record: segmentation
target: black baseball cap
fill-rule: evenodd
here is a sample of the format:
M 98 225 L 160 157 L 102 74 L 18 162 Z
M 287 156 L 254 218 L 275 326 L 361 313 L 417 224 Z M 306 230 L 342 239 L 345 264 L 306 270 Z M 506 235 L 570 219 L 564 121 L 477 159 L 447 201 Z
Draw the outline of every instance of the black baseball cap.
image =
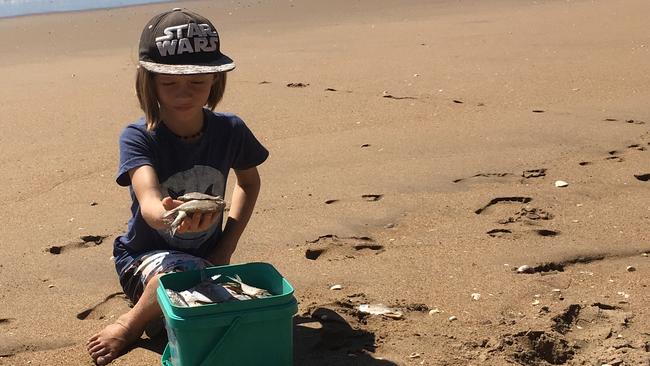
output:
M 147 23 L 142 33 L 139 48 L 139 65 L 152 72 L 166 74 L 198 74 L 230 71 L 235 68 L 234 61 L 220 52 L 220 40 L 216 29 L 209 20 L 198 14 L 179 8 L 175 8 L 156 16 Z

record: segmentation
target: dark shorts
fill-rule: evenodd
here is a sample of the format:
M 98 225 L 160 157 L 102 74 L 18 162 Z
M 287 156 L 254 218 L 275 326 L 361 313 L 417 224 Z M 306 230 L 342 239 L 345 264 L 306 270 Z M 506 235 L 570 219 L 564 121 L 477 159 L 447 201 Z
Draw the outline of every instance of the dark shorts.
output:
M 156 275 L 173 272 L 181 272 L 193 270 L 197 270 L 212 266 L 210 262 L 205 259 L 182 252 L 170 250 L 161 250 L 146 253 L 136 258 L 129 267 L 124 270 L 119 279 L 124 292 L 134 304 L 137 302 L 141 296 L 148 282 Z

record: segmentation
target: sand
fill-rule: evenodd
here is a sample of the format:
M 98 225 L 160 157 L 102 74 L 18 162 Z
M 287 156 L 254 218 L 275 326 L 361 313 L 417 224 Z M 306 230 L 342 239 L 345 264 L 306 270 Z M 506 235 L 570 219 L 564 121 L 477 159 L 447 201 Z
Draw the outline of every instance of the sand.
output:
M 228 2 L 192 1 L 178 3 L 210 17 L 221 32 L 223 51 L 238 62 L 219 110 L 239 113 L 272 154 L 260 168 L 263 187 L 254 215 L 235 253 L 234 262 L 266 261 L 273 264 L 295 287 L 299 306 L 295 330 L 296 365 L 495 365 L 507 364 L 646 365 L 650 362 L 649 277 L 649 221 L 650 127 L 647 18 L 650 6 L 646 0 L 544 1 L 499 0 L 489 1 L 271 0 Z M 127 8 L 1 19 L 2 55 L 0 162 L 3 171 L 0 198 L 4 203 L 0 253 L 0 365 L 90 365 L 85 340 L 128 309 L 110 259 L 113 239 L 125 230 L 129 214 L 129 192 L 113 182 L 117 166 L 117 136 L 123 127 L 140 116 L 133 90 L 137 43 L 142 26 L 151 16 L 174 5 L 160 4 Z M 163 340 L 144 338 L 115 365 L 159 365 Z M 363 303 L 384 303 L 405 313 L 402 320 L 360 314 L 355 307 Z M 533 273 L 516 273 L 516 267 L 528 265 Z M 568 187 L 556 188 L 556 180 L 568 181 Z M 304 83 L 305 87 L 289 88 L 288 83 Z

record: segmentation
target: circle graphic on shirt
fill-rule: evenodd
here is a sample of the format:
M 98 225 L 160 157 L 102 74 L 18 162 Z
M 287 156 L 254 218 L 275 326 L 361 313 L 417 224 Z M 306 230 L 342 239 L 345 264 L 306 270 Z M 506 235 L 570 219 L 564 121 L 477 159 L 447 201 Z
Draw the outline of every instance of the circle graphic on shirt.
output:
M 194 192 L 198 192 L 216 196 L 224 197 L 225 187 L 225 178 L 221 172 L 213 167 L 201 165 L 197 165 L 192 168 L 184 171 L 178 172 L 171 176 L 161 183 L 161 191 L 164 197 L 168 196 L 174 199 L 187 193 Z M 221 214 L 214 225 L 206 231 L 197 233 L 177 233 L 173 236 L 166 230 L 160 230 L 159 233 L 172 248 L 183 249 L 195 249 L 201 246 L 222 224 L 223 215 Z

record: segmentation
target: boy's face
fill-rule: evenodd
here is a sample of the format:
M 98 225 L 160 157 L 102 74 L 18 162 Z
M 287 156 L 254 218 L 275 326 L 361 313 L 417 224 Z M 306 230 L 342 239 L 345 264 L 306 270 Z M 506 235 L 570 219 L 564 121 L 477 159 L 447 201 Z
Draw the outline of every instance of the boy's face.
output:
M 162 109 L 167 113 L 171 113 L 180 116 L 187 114 L 192 114 L 200 111 L 207 102 L 208 97 L 215 78 L 214 74 L 180 75 L 156 74 L 154 77 L 154 83 L 157 97 Z

